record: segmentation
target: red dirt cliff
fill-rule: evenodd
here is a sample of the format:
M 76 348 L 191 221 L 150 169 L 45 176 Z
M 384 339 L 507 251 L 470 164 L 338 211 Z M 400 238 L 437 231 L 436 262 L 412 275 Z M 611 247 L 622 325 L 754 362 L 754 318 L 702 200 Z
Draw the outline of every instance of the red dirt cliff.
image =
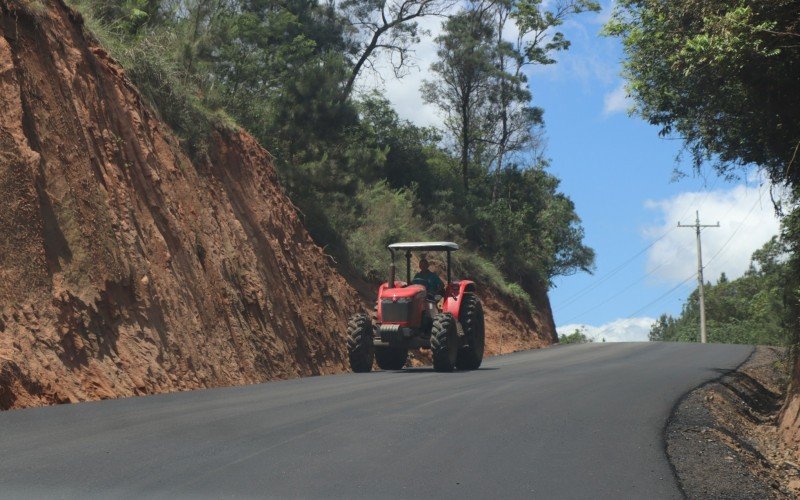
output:
M 781 435 L 787 444 L 796 452 L 800 452 L 800 357 L 794 352 L 792 360 L 793 364 L 787 396 L 783 407 L 780 413 L 778 424 Z
M 356 295 L 309 236 L 278 184 L 268 153 L 241 131 L 220 131 L 213 136 L 208 162 L 193 165 L 174 137 L 144 103 L 121 69 L 101 48 L 83 36 L 81 19 L 60 2 L 47 2 L 45 11 L 33 17 L 13 2 L 0 2 L 0 259 L 0 407 L 7 408 L 253 382 L 304 375 L 338 372 L 347 369 L 343 338 L 346 317 L 358 307 Z
M 347 317 L 361 307 L 361 299 L 310 238 L 290 201 L 280 189 L 269 154 L 241 130 L 219 130 L 212 135 L 206 161 L 192 162 L 170 130 L 145 103 L 120 66 L 97 43 L 84 35 L 82 18 L 58 0 L 41 3 L 0 0 L 0 409 L 4 409 L 246 383 L 347 370 L 344 336 Z M 533 316 L 489 293 L 483 294 L 487 315 L 487 351 L 495 354 L 500 330 L 505 331 L 504 352 L 550 344 L 556 332 L 544 289 Z

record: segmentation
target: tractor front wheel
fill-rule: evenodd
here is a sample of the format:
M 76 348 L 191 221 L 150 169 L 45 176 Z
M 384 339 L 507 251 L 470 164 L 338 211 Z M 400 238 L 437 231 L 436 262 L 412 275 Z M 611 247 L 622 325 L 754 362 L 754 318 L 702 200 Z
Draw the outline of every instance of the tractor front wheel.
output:
M 371 372 L 374 357 L 373 334 L 373 325 L 370 317 L 366 314 L 361 313 L 353 315 L 348 323 L 348 337 L 347 341 L 350 366 L 354 372 Z
M 381 346 L 375 348 L 375 356 L 378 366 L 383 370 L 400 370 L 405 366 L 408 355 L 408 349 L 400 347 L 379 347 Z
M 467 341 L 467 345 L 458 349 L 457 365 L 460 370 L 473 370 L 479 368 L 483 360 L 485 341 L 484 314 L 480 300 L 475 294 L 466 294 L 462 302 L 460 314 L 459 314 L 461 325 Z
M 434 370 L 438 372 L 449 372 L 453 371 L 456 365 L 459 343 L 456 322 L 453 316 L 449 313 L 439 313 L 434 319 L 430 342 L 431 346 Z

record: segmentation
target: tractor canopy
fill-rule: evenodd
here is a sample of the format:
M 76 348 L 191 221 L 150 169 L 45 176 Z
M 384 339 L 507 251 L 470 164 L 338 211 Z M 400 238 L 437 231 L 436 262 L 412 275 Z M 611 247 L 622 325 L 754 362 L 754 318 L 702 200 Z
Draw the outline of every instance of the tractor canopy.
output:
M 411 257 L 412 251 L 428 252 L 439 251 L 443 251 L 447 253 L 447 267 L 446 271 L 447 285 L 451 284 L 451 252 L 459 250 L 459 245 L 453 242 L 441 242 L 400 242 L 391 244 L 387 247 L 391 253 L 392 259 L 392 268 L 390 274 L 390 283 L 394 283 L 394 263 L 396 251 L 404 251 L 406 259 L 406 281 L 411 283 Z
M 459 249 L 459 247 L 456 243 L 450 242 L 399 242 L 388 245 L 390 251 L 398 250 L 417 251 L 455 251 Z

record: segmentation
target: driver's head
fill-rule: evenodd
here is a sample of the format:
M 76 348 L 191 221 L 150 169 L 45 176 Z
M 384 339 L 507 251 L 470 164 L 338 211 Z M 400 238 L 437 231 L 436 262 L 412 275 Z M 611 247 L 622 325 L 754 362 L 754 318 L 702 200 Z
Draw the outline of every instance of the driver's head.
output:
M 429 262 L 424 258 L 419 261 L 419 267 L 421 271 L 428 271 L 429 269 Z

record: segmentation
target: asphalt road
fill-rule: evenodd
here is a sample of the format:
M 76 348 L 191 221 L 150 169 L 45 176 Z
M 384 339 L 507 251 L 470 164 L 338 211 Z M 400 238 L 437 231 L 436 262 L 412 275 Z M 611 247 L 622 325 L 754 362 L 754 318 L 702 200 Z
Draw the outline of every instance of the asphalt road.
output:
M 557 347 L 488 359 L 479 371 L 442 374 L 425 369 L 319 377 L 239 387 L 5 412 L 0 415 L 0 496 L 18 498 L 65 497 L 147 497 L 454 498 L 680 498 L 681 494 L 664 452 L 663 430 L 673 404 L 688 390 L 737 366 L 752 352 L 749 346 L 681 344 L 608 344 Z

